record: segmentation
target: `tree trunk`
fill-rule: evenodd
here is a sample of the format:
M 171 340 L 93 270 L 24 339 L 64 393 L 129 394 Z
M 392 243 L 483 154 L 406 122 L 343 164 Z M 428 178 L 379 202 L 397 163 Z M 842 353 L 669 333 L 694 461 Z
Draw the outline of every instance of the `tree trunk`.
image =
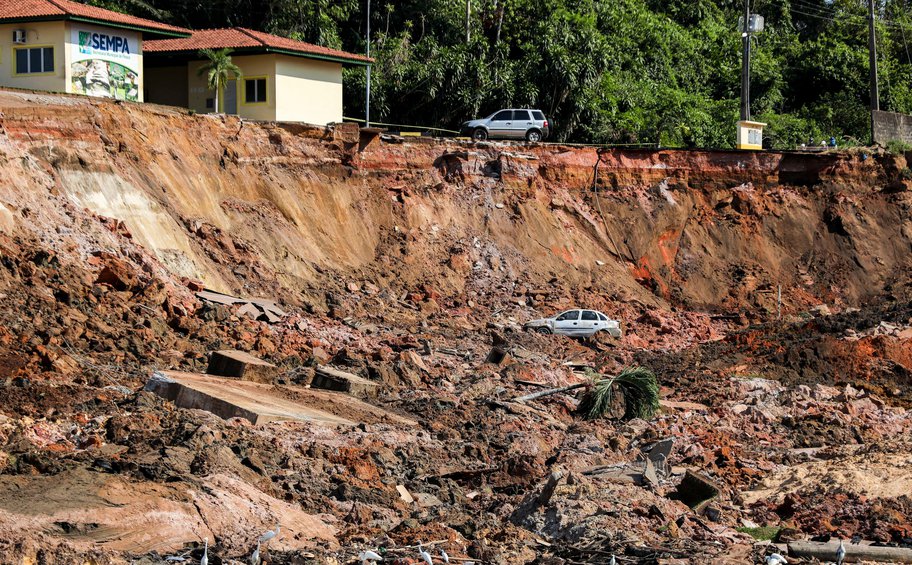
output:
M 912 563 L 912 549 L 896 547 L 881 547 L 877 546 L 845 544 L 846 554 L 846 563 L 866 561 L 901 563 Z M 801 558 L 815 558 L 823 561 L 835 559 L 839 541 L 832 541 L 825 543 L 796 541 L 788 543 L 789 556 L 795 556 Z
M 471 5 L 471 0 L 466 0 L 466 44 L 470 43 L 471 34 L 470 33 L 470 27 Z
M 503 0 L 503 2 L 499 2 L 498 9 L 498 21 L 496 29 L 495 44 L 494 42 L 495 47 L 499 45 L 505 9 L 506 0 Z
M 561 393 L 566 392 L 587 386 L 590 383 L 579 383 L 563 387 L 548 389 L 529 394 L 515 399 L 514 400 L 518 402 L 522 402 Z
M 215 89 L 214 100 L 214 111 L 217 115 L 219 112 L 219 89 L 217 88 Z

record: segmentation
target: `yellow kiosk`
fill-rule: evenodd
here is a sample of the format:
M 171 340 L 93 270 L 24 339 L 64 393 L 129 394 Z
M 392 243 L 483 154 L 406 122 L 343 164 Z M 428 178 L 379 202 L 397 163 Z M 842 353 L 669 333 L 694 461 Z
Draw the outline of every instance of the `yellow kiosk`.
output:
M 736 145 L 737 149 L 750 150 L 762 150 L 763 128 L 768 124 L 745 120 L 737 121 L 737 128 L 738 128 Z

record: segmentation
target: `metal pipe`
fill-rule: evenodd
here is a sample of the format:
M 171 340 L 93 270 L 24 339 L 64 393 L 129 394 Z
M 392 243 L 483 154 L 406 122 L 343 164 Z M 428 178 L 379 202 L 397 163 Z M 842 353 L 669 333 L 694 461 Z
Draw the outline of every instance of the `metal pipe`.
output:
M 741 120 L 750 120 L 750 0 L 744 0 L 744 7 L 742 37 L 742 69 L 741 92 Z
M 879 111 L 879 92 L 877 63 L 876 44 L 875 17 L 874 0 L 869 0 L 869 59 L 870 81 L 870 98 L 871 120 L 871 135 L 872 145 L 874 142 L 874 111 Z

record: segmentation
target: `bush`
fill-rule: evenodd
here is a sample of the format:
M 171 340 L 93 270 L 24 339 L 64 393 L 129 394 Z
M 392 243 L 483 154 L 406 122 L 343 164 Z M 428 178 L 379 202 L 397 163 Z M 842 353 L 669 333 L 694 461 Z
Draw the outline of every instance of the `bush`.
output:
M 904 155 L 905 153 L 912 152 L 912 144 L 901 140 L 890 140 L 886 145 L 886 150 L 890 153 L 896 155 Z

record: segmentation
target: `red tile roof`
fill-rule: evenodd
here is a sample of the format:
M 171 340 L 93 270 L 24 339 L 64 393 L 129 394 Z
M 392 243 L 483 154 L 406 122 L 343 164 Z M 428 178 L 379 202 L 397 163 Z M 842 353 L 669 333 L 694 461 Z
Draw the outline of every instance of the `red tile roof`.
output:
M 333 49 L 240 27 L 192 31 L 192 36 L 188 38 L 153 40 L 144 42 L 143 47 L 144 52 L 194 52 L 203 49 L 223 49 L 221 48 L 270 51 L 282 51 L 307 57 L 324 58 L 361 63 L 374 62 L 371 58 L 361 55 Z
M 85 20 L 133 28 L 153 34 L 162 33 L 169 35 L 179 34 L 184 35 L 191 33 L 190 30 L 150 20 L 115 12 L 69 0 L 0 0 L 0 22 L 28 20 L 62 20 L 66 19 Z

